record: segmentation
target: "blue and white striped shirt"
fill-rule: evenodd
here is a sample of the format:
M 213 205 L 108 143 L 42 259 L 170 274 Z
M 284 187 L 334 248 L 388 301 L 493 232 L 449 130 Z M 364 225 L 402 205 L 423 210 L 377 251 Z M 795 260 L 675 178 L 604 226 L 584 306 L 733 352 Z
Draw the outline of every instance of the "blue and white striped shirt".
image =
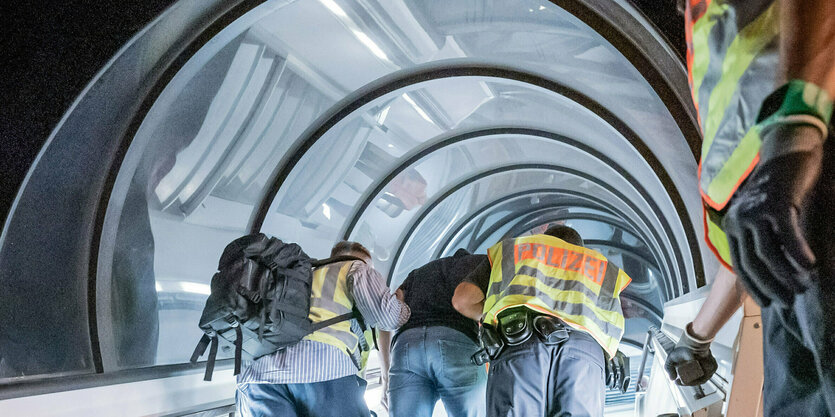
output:
M 322 382 L 357 374 L 357 369 L 352 359 L 344 352 L 329 344 L 303 339 L 300 343 L 253 361 L 245 362 L 237 379 L 238 384 L 251 383 L 268 383 L 277 384 Z M 394 331 L 407 321 L 410 315 L 409 307 L 392 295 L 380 273 L 362 262 L 354 261 L 348 273 L 348 292 L 367 325 L 382 330 Z

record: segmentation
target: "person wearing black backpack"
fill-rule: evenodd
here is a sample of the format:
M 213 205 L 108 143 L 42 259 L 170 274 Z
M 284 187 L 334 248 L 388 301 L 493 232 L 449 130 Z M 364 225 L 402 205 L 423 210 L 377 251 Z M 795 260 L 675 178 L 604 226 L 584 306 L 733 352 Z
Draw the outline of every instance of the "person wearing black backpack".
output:
M 296 344 L 251 361 L 244 362 L 237 380 L 236 399 L 238 414 L 243 417 L 289 416 L 336 417 L 368 417 L 370 412 L 364 400 L 366 382 L 358 376 L 362 363 L 360 343 L 362 336 L 357 319 L 334 324 L 315 331 Z M 357 257 L 363 261 L 346 261 L 328 264 L 315 270 L 311 297 L 310 318 L 315 324 L 354 310 L 359 313 L 366 327 L 394 331 L 407 321 L 410 315 L 409 307 L 403 302 L 402 291 L 392 295 L 384 278 L 373 268 L 370 252 L 359 243 L 342 241 L 333 246 L 331 257 L 347 255 Z

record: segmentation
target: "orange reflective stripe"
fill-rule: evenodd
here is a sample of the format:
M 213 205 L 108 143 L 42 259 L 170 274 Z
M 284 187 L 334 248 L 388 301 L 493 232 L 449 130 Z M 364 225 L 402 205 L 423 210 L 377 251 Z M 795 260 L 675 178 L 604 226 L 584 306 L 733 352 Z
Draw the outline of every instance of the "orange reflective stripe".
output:
M 704 17 L 711 3 L 711 0 L 691 0 L 685 3 L 685 40 L 687 49 L 686 52 L 686 64 L 689 84 L 694 105 L 701 125 L 701 118 L 699 114 L 698 93 L 698 85 L 701 81 L 694 75 L 695 59 L 695 52 L 694 35 L 695 23 Z
M 603 282 L 604 274 L 609 261 L 597 258 L 587 253 L 575 251 L 565 248 L 538 243 L 518 243 L 514 245 L 514 260 L 517 265 L 526 260 L 534 259 L 548 266 L 572 272 L 577 272 L 599 285 Z

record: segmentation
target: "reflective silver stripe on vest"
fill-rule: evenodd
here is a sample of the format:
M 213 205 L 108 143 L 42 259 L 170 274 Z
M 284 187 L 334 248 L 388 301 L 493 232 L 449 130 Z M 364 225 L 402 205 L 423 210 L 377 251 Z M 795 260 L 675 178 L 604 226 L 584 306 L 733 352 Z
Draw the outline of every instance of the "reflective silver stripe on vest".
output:
M 333 300 L 335 292 L 336 287 L 338 282 L 339 273 L 341 269 L 342 263 L 336 263 L 327 266 L 327 270 L 322 289 L 321 294 L 321 298 L 331 300 Z
M 603 303 L 599 302 L 595 304 L 602 304 L 601 308 L 614 311 L 609 305 L 613 300 L 614 289 L 617 281 L 618 268 L 608 264 L 604 281 L 601 286 L 600 294 L 596 294 L 592 289 L 587 286 L 581 281 L 556 278 L 546 275 L 540 269 L 525 265 L 520 267 L 518 273 L 507 278 L 503 278 L 502 284 L 496 283 L 490 287 L 490 295 L 500 295 L 504 286 L 508 285 L 516 276 L 525 275 L 533 277 L 540 281 L 547 286 L 560 291 L 570 291 L 579 292 L 583 294 L 591 300 L 600 299 Z
M 515 257 L 514 253 L 515 243 L 515 239 L 507 239 L 502 242 L 502 260 L 501 264 L 503 284 L 509 282 L 516 275 L 515 264 Z M 488 292 L 487 297 L 499 294 L 503 285 L 496 285 L 491 282 L 488 286 Z
M 562 301 L 554 300 L 547 294 L 533 287 L 521 285 L 511 285 L 503 292 L 503 296 L 520 295 L 539 298 L 552 306 L 555 311 L 560 312 L 565 312 L 566 314 L 582 316 L 595 323 L 607 335 L 614 338 L 619 339 L 623 332 L 622 328 L 598 318 L 594 311 L 586 305 L 582 303 L 573 303 Z M 613 299 L 615 302 L 611 311 L 619 313 L 620 307 L 619 300 Z M 602 309 L 605 308 L 598 306 Z
M 596 305 L 600 306 L 605 309 L 613 311 L 615 303 L 619 309 L 620 304 L 619 300 L 614 298 L 615 292 L 617 289 L 617 285 L 618 277 L 620 273 L 620 269 L 608 262 L 604 276 L 604 278 L 601 284 L 601 289 L 597 299 Z
M 357 343 L 358 343 L 357 336 L 351 332 L 341 330 L 331 327 L 327 327 L 316 331 L 326 334 L 335 338 L 343 342 L 346 346 L 350 347 Z
M 311 306 L 314 307 L 323 309 L 335 314 L 337 316 L 349 313 L 353 310 L 347 308 L 343 305 L 338 303 L 331 299 L 318 298 L 314 298 L 311 303 Z

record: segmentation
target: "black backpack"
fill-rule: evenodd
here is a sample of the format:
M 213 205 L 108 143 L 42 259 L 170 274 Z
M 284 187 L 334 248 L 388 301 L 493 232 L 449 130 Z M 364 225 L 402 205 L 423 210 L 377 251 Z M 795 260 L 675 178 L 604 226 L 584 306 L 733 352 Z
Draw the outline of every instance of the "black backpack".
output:
M 219 344 L 226 350 L 235 349 L 234 375 L 240 373 L 241 359 L 255 359 L 297 343 L 306 336 L 320 329 L 346 320 L 357 319 L 363 331 L 364 325 L 357 311 L 314 324 L 309 318 L 313 269 L 331 263 L 362 259 L 351 256 L 341 256 L 320 260 L 311 259 L 296 243 L 286 243 L 261 233 L 244 236 L 233 241 L 223 250 L 217 270 L 211 281 L 211 293 L 206 302 L 198 326 L 205 332 L 190 359 L 194 364 L 211 344 L 204 380 L 211 381 Z

